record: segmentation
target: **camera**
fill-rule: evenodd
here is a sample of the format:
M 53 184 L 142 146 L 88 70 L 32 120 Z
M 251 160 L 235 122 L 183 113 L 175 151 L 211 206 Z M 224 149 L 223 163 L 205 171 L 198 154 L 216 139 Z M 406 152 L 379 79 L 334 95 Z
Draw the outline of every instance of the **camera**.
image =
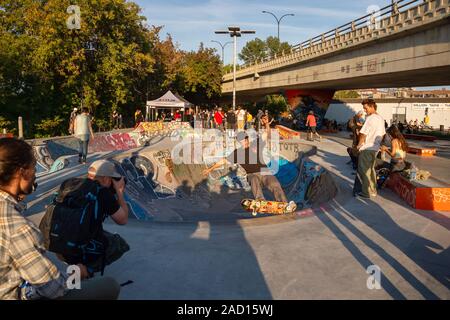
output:
M 115 178 L 114 176 L 112 179 L 117 182 L 118 182 L 123 178 L 124 180 L 125 185 L 127 185 L 127 178 L 125 177 Z M 114 195 L 115 193 L 116 195 L 116 191 L 113 184 L 112 183 L 110 189 Z

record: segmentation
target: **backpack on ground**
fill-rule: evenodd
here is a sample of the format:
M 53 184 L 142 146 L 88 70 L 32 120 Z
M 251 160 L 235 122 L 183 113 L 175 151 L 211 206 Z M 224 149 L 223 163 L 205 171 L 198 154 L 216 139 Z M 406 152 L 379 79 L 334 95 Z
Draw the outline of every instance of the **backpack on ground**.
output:
M 49 205 L 39 227 L 43 234 L 45 247 L 50 251 L 61 255 L 68 264 L 76 264 L 81 263 L 87 266 L 89 271 L 90 266 L 98 265 L 99 258 L 103 261 L 100 268 L 96 268 L 90 272 L 103 272 L 105 265 L 105 254 L 108 243 L 105 237 L 102 224 L 104 217 L 98 209 L 99 205 L 97 197 L 102 187 L 97 182 L 90 179 L 73 178 L 65 181 L 61 186 L 52 204 Z

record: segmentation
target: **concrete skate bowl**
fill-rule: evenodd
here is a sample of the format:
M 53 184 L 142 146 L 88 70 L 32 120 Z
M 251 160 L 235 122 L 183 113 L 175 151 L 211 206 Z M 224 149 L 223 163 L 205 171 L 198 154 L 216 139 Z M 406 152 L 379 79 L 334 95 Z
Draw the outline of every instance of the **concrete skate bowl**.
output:
M 210 222 L 221 223 L 241 221 L 246 222 L 267 221 L 274 221 L 295 219 L 302 216 L 302 212 L 331 200 L 336 196 L 337 188 L 330 174 L 323 168 L 308 159 L 315 154 L 318 149 L 292 141 L 283 141 L 280 145 L 280 153 L 279 170 L 276 175 L 282 185 L 289 200 L 296 201 L 299 210 L 294 214 L 282 216 L 266 215 L 259 215 L 255 218 L 252 214 L 243 210 L 240 204 L 243 198 L 253 198 L 250 186 L 247 181 L 245 171 L 238 165 L 230 165 L 223 169 L 213 172 L 205 178 L 203 171 L 210 165 L 219 159 L 217 156 L 206 157 L 197 164 L 178 164 L 173 161 L 173 148 L 176 146 L 168 142 L 165 149 L 150 147 L 126 152 L 111 158 L 115 163 L 118 171 L 127 177 L 126 199 L 130 210 L 130 217 L 143 221 L 183 223 L 206 221 Z M 267 193 L 267 199 L 273 199 L 273 194 Z

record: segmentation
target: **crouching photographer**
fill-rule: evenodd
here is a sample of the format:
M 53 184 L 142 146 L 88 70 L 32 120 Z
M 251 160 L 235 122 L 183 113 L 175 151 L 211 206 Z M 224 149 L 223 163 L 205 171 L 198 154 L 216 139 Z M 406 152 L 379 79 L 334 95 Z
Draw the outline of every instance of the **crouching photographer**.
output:
M 103 223 L 109 216 L 117 225 L 125 225 L 128 221 L 128 208 L 124 196 L 126 181 L 117 171 L 113 162 L 101 160 L 93 163 L 89 168 L 87 178 L 76 178 L 67 180 L 62 184 L 58 193 L 53 202 L 48 208 L 40 226 L 45 238 L 45 244 L 49 251 L 55 252 L 60 259 L 70 264 L 76 264 L 80 263 L 86 266 L 89 273 L 92 277 L 97 271 L 103 273 L 106 266 L 117 260 L 130 249 L 126 241 L 119 234 L 111 234 L 103 229 Z

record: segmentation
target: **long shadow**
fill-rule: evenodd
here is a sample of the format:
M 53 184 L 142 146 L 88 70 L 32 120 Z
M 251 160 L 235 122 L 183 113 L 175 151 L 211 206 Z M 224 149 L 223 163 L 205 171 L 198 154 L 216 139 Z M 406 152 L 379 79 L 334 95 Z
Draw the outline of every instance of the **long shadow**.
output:
M 249 299 L 269 300 L 273 298 L 252 248 L 245 237 L 244 231 L 237 221 L 241 217 L 228 214 L 223 222 L 224 215 L 216 212 L 214 205 L 208 212 L 203 211 L 199 205 L 202 201 L 211 201 L 231 198 L 230 189 L 222 187 L 216 192 L 209 187 L 207 180 L 195 176 L 191 181 L 183 180 L 177 190 L 177 201 L 183 202 L 186 210 L 192 211 L 195 216 L 186 216 L 187 223 L 146 224 L 139 236 L 127 239 L 133 250 L 111 269 L 114 275 L 119 275 L 121 282 L 138 275 L 140 280 L 128 287 L 124 288 L 124 294 L 127 298 L 136 299 Z M 205 192 L 209 192 L 209 200 L 203 198 Z M 197 172 L 200 168 L 195 168 L 189 174 Z M 143 233 L 148 229 L 148 237 Z M 131 270 L 125 266 L 132 266 Z
M 382 258 L 414 288 L 426 299 L 439 299 L 439 297 L 406 268 L 396 259 L 388 253 L 379 245 L 368 237 L 348 220 L 348 217 L 362 222 L 396 247 L 421 268 L 433 277 L 444 286 L 450 289 L 449 272 L 445 267 L 450 265 L 449 248 L 443 248 L 434 242 L 417 235 L 400 227 L 378 203 L 369 200 L 361 210 L 353 210 L 349 212 L 344 208 L 339 205 L 337 207 L 332 204 L 333 210 L 329 213 L 343 226 L 367 246 L 377 253 Z M 324 212 L 316 216 L 330 229 L 361 265 L 365 268 L 372 264 L 369 259 L 365 256 Z M 393 286 L 392 282 L 383 275 L 382 286 L 394 299 L 404 299 L 405 297 Z M 439 254 L 434 253 L 431 248 L 441 250 L 446 249 Z
M 361 265 L 366 271 L 368 267 L 375 264 L 365 255 L 358 248 L 332 220 L 328 217 L 326 212 L 322 209 L 321 213 L 317 214 L 317 218 L 339 239 L 344 246 L 354 257 Z M 393 284 L 386 276 L 382 273 L 381 283 L 384 290 L 394 299 L 400 299 L 405 300 L 406 298 Z M 344 225 L 348 228 L 350 223 Z M 342 223 L 342 219 L 338 220 Z

